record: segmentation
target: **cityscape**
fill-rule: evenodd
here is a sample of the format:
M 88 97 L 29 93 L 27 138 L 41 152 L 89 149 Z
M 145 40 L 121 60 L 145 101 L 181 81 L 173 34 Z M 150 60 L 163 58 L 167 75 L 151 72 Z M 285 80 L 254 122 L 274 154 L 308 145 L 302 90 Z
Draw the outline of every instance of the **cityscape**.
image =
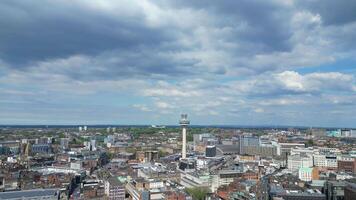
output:
M 187 114 L 182 114 L 176 126 L 86 126 L 47 126 L 21 127 L 15 126 L 1 127 L 0 132 L 1 136 L 0 149 L 1 156 L 0 199 L 168 199 L 172 200 L 195 199 L 235 199 L 242 200 L 295 199 L 328 200 L 341 199 L 350 200 L 356 198 L 356 129 L 290 128 L 275 128 L 267 127 L 251 128 L 190 126 L 190 121 Z
M 256 200 L 356 200 L 356 2 L 345 0 L 267 0 L 194 0 L 190 1 L 162 0 L 1 0 L 0 5 L 0 200 Z

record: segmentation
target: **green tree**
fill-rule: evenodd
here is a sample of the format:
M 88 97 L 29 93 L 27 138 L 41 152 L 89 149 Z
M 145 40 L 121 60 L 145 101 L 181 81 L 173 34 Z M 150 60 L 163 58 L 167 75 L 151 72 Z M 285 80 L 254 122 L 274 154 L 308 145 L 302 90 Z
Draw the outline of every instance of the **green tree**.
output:
M 209 191 L 207 188 L 193 187 L 195 188 L 187 188 L 186 191 L 192 196 L 193 200 L 204 200 L 207 195 Z
M 312 147 L 314 145 L 314 141 L 311 139 L 310 138 L 307 142 L 306 146 L 308 147 Z

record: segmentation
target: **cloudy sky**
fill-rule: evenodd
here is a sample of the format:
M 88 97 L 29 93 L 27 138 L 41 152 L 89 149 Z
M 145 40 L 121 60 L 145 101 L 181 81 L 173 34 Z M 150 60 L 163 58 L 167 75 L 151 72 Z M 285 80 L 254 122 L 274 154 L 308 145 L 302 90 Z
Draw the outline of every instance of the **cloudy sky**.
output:
M 301 1 L 287 0 L 193 1 L 102 0 L 98 1 L 78 0 L 70 1 L 40 0 L 1 0 L 0 5 L 0 124 L 176 124 L 181 113 L 187 113 L 193 124 L 268 125 L 343 126 L 356 128 L 356 2 L 345 0 L 311 0 Z

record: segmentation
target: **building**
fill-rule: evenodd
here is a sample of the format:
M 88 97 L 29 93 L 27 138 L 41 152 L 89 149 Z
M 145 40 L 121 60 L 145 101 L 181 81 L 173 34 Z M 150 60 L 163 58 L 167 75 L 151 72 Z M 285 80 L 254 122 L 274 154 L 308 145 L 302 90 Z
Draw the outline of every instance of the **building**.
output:
M 339 172 L 356 173 L 356 159 L 351 157 L 341 157 L 340 160 L 337 161 L 337 167 Z
M 342 129 L 341 132 L 341 137 L 351 137 L 351 130 L 347 129 Z
M 97 199 L 104 198 L 105 194 L 105 187 L 101 182 L 94 180 L 87 180 L 89 181 L 84 181 L 82 184 L 82 188 L 83 194 L 85 199 L 92 199 L 99 198 Z
M 246 154 L 246 147 L 253 146 L 260 146 L 261 142 L 259 137 L 258 136 L 246 135 L 240 135 L 239 138 L 239 150 L 241 155 Z
M 269 157 L 277 155 L 277 147 L 273 146 L 274 145 L 263 144 L 259 146 L 245 146 L 244 149 L 244 153 L 248 155 L 258 155 L 264 157 Z
M 305 181 L 307 182 L 312 180 L 312 174 L 313 168 L 307 167 L 301 167 L 300 169 L 299 167 L 298 177 L 300 180 Z
M 317 169 L 309 167 L 303 167 L 299 169 L 298 173 L 298 177 L 300 180 L 308 182 L 313 180 L 317 178 L 318 178 L 318 176 L 314 174 L 316 174 L 317 173 L 318 175 L 318 171 Z
M 327 155 L 326 158 L 326 167 L 329 169 L 337 169 L 338 165 L 337 156 L 335 155 Z
M 313 160 L 314 166 L 319 167 L 325 168 L 327 166 L 326 157 L 325 155 L 315 154 L 317 155 L 313 155 Z
M 291 149 L 298 147 L 303 148 L 305 147 L 305 144 L 299 143 L 282 143 L 272 142 L 272 146 L 273 145 L 277 147 L 277 155 L 285 157 L 286 156 L 291 154 Z
M 4 142 L 0 142 L 0 147 L 1 147 L 8 150 L 10 154 L 16 154 L 20 153 L 20 142 L 18 141 L 2 141 Z
M 40 200 L 44 199 L 49 200 L 58 200 L 60 197 L 60 193 L 59 189 L 35 189 L 31 190 L 14 191 L 8 192 L 1 192 L 0 195 L 0 199 L 15 200 Z
M 69 138 L 60 138 L 60 146 L 62 150 L 64 150 L 68 149 L 69 145 Z
M 324 187 L 327 199 L 328 200 L 343 200 L 344 198 L 344 190 L 346 186 L 346 183 L 342 181 L 326 181 Z
M 111 177 L 113 178 L 109 178 L 105 183 L 105 193 L 109 200 L 124 200 L 125 198 L 125 185 L 120 182 L 118 178 Z
M 356 199 L 356 184 L 354 183 L 348 183 L 346 187 L 345 188 L 344 193 L 344 197 L 345 199 L 343 200 L 352 200 Z
M 211 184 L 212 182 L 211 177 L 209 173 L 203 173 L 194 172 L 190 173 L 181 173 L 180 184 L 187 188 L 201 187 L 210 188 L 211 188 Z
M 193 199 L 186 194 L 186 193 L 179 191 L 167 191 L 166 193 L 165 191 L 164 198 L 166 200 L 188 200 Z
M 91 139 L 90 142 L 90 151 L 96 151 L 96 140 L 95 139 Z
M 215 157 L 216 155 L 217 149 L 216 151 L 216 146 L 214 145 L 212 146 L 207 146 L 206 149 L 206 154 L 205 152 L 206 157 Z
M 240 172 L 236 170 L 219 170 L 218 174 L 214 175 L 212 175 L 212 179 L 211 184 L 212 184 L 211 188 L 212 191 L 216 191 L 219 187 L 226 185 L 228 185 L 231 183 L 233 183 L 236 178 L 239 178 L 243 176 L 244 175 Z M 248 174 L 247 172 L 246 174 Z
M 147 200 L 164 199 L 164 193 L 166 190 L 164 183 L 162 181 L 151 179 L 147 180 L 143 179 L 136 179 L 126 184 L 125 188 L 128 193 L 130 197 L 130 199 L 137 200 Z
M 289 170 L 290 169 L 292 171 L 297 171 L 301 168 L 306 167 L 313 167 L 313 158 L 309 156 L 293 155 L 289 156 L 288 155 L 287 165 Z
M 41 154 L 47 154 L 52 153 L 52 150 L 50 145 L 48 144 L 33 144 L 31 147 L 31 152 L 34 154 L 38 153 Z

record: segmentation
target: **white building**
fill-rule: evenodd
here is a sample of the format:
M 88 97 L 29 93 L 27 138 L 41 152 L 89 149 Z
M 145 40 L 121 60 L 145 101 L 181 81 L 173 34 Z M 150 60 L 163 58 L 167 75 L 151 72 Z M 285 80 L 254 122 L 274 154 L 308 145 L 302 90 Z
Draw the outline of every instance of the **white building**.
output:
M 312 176 L 313 168 L 307 167 L 303 167 L 299 169 L 298 174 L 299 179 L 303 181 L 312 181 Z
M 337 156 L 331 155 L 327 156 L 326 157 L 326 167 L 329 168 L 334 168 L 336 169 L 338 167 Z
M 313 160 L 315 168 L 316 167 L 327 167 L 327 164 L 326 157 L 327 156 L 323 155 L 315 154 L 317 155 L 313 155 Z
M 314 154 L 318 153 L 318 150 L 317 149 L 313 149 L 312 147 L 307 148 L 301 147 L 294 147 L 296 148 L 292 148 L 291 151 L 291 155 L 297 155 L 295 154 L 303 155 L 312 156 Z
M 313 165 L 313 158 L 309 156 L 293 155 L 289 156 L 288 157 L 288 169 L 290 169 L 292 171 L 298 171 L 300 168 L 305 167 L 312 167 Z
M 181 177 L 180 182 L 181 185 L 187 188 L 202 187 L 210 188 L 211 186 L 211 177 L 209 174 L 209 173 L 204 174 L 200 174 L 195 172 L 191 173 L 181 173 Z

